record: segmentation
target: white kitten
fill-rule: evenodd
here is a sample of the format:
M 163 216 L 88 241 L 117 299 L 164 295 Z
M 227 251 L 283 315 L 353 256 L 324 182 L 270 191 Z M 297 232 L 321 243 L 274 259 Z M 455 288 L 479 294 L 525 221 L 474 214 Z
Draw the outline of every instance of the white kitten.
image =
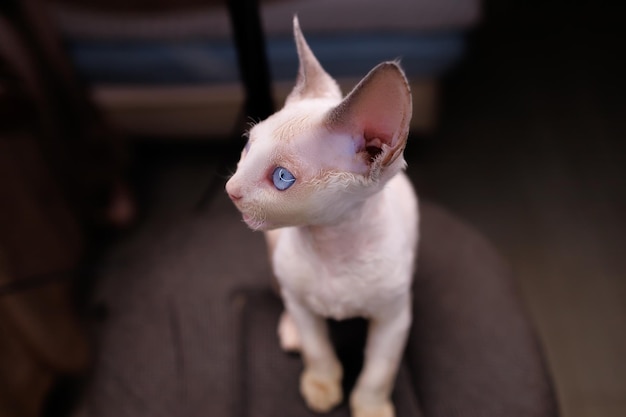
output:
M 235 173 L 226 185 L 227 192 L 251 228 L 265 231 L 274 270 L 286 309 L 278 328 L 283 348 L 301 350 L 305 362 L 299 388 L 309 408 L 319 412 L 327 412 L 342 401 L 341 383 L 342 369 L 329 340 L 325 318 L 344 319 L 358 316 L 370 319 L 364 366 L 349 400 L 353 417 L 395 415 L 390 396 L 411 323 L 411 284 L 418 237 L 418 215 L 417 198 L 403 170 L 405 163 L 403 156 L 412 112 L 411 96 L 406 78 L 396 62 L 378 64 L 343 100 L 336 82 L 324 71 L 307 44 L 294 17 L 294 31 L 300 63 L 297 82 L 283 109 L 253 127 Z

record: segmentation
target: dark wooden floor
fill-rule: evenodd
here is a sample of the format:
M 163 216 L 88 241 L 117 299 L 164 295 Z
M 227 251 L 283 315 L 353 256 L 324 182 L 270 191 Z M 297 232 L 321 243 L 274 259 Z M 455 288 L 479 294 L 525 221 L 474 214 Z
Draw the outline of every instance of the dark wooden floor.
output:
M 471 51 L 463 65 L 444 82 L 440 129 L 427 145 L 409 148 L 410 172 L 416 177 L 421 195 L 439 200 L 475 225 L 491 238 L 513 265 L 519 278 L 522 293 L 535 320 L 547 351 L 565 417 L 614 417 L 626 415 L 626 192 L 626 99 L 625 36 L 611 21 L 613 17 L 586 19 L 582 10 L 564 25 L 552 26 L 542 20 L 536 26 L 517 23 L 510 27 L 488 25 L 474 36 Z

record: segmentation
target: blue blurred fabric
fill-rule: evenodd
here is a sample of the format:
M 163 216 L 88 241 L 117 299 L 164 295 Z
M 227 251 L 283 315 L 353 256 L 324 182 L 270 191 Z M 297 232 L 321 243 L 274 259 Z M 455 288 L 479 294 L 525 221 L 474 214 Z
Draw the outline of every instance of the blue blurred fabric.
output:
M 115 41 L 91 40 L 67 40 L 71 55 L 80 75 L 89 83 L 115 85 L 174 85 L 224 83 L 237 81 L 239 77 L 234 46 L 230 41 L 217 41 L 197 39 L 178 41 L 151 41 L 123 40 Z M 387 60 L 400 59 L 403 67 L 410 77 L 434 77 L 442 74 L 461 58 L 465 45 L 465 34 L 459 30 L 453 32 L 356 34 L 325 36 L 309 36 L 308 41 L 312 49 L 326 70 L 335 77 L 361 77 L 378 63 Z M 294 80 L 297 70 L 297 55 L 292 37 L 268 38 L 267 42 L 272 78 L 276 80 Z

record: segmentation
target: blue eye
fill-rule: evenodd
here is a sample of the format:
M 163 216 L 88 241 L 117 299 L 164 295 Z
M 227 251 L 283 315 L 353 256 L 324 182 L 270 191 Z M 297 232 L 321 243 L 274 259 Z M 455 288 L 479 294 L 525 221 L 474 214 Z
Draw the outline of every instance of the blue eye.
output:
M 273 183 L 277 189 L 282 191 L 287 189 L 295 183 L 296 179 L 288 170 L 282 167 L 278 167 L 273 171 L 272 178 Z

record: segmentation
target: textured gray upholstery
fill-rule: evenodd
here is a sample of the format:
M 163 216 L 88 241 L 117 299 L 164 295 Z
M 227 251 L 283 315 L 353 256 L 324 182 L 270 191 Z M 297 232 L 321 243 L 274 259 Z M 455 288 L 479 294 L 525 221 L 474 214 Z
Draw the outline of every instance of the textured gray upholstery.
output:
M 100 330 L 99 358 L 79 413 L 85 416 L 279 416 L 314 415 L 305 408 L 297 390 L 301 359 L 279 351 L 275 329 L 281 305 L 270 289 L 270 274 L 262 236 L 248 231 L 229 201 L 220 195 L 207 212 L 166 227 L 152 227 L 158 234 L 140 233 L 107 260 L 98 296 L 110 311 Z M 481 236 L 439 207 L 422 202 L 422 240 L 415 286 L 415 314 L 412 335 L 394 393 L 398 416 L 557 416 L 557 412 L 552 386 L 532 329 L 515 293 L 510 270 Z M 359 367 L 365 327 L 363 321 L 331 324 L 340 357 L 346 362 L 346 385 L 350 385 Z M 345 404 L 329 415 L 348 416 Z

